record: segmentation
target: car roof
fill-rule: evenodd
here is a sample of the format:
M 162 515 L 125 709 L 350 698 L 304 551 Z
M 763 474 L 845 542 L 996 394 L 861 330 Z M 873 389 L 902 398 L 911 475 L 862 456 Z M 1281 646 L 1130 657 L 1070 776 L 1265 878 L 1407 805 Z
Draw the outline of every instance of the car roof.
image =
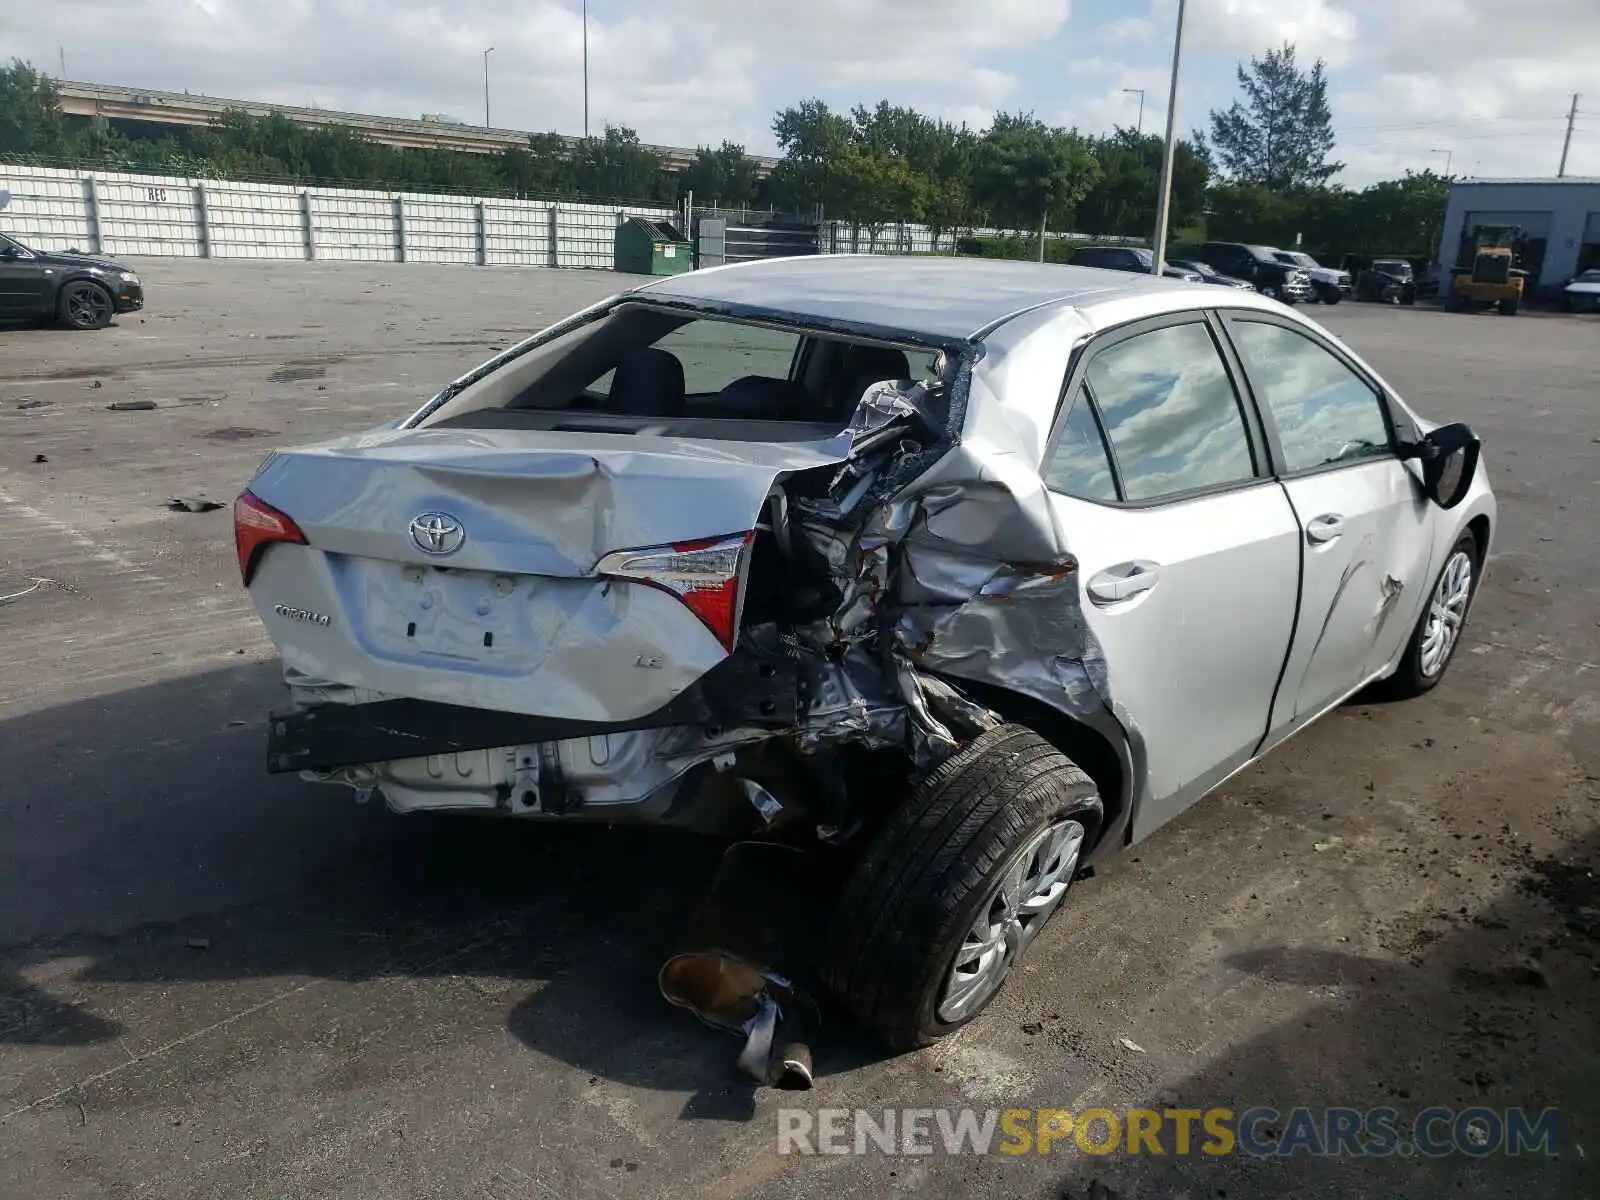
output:
M 638 298 L 676 303 L 730 315 L 763 316 L 851 328 L 896 331 L 942 340 L 966 340 L 1022 313 L 1049 305 L 1087 309 L 1146 294 L 1192 296 L 1183 282 L 1090 267 L 957 257 L 842 254 L 773 259 L 697 270 L 646 284 L 628 293 Z M 1184 307 L 1181 302 L 1153 304 L 1152 312 Z

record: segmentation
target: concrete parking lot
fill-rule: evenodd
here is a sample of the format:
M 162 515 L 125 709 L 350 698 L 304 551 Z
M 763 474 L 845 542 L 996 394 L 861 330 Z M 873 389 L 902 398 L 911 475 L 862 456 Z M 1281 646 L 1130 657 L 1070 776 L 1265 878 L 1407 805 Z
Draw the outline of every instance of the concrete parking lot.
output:
M 647 1197 L 1088 1196 L 1096 1179 L 1125 1197 L 1593 1196 L 1600 1135 L 1600 553 L 1600 318 L 1456 316 L 1351 304 L 1314 311 L 1428 415 L 1474 425 L 1502 504 L 1497 546 L 1463 651 L 1440 689 L 1407 705 L 1350 704 L 1081 885 L 1005 995 L 964 1034 L 923 1053 L 888 1060 L 847 1025 L 827 1028 L 812 1093 L 753 1091 L 733 1071 L 734 1044 L 661 1001 L 654 974 L 720 849 L 687 837 L 399 817 L 264 769 L 264 714 L 278 699 L 275 660 L 238 585 L 228 512 L 172 512 L 172 496 L 230 500 L 268 448 L 396 417 L 488 352 L 625 283 L 618 275 L 505 269 L 167 262 L 141 263 L 151 307 L 98 334 L 0 329 L 0 597 L 52 580 L 0 608 L 0 1192 L 18 1197 Z M 1559 1109 L 1558 1156 L 1369 1160 L 1087 1156 L 1069 1143 L 1022 1157 L 779 1156 L 778 1108 L 1396 1107 L 1405 1122 L 1427 1106 Z

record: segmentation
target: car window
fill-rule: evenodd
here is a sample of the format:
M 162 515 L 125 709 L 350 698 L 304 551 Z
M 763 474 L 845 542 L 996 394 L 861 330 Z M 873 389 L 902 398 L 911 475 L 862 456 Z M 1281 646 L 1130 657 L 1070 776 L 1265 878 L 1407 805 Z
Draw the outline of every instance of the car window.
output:
M 1193 322 L 1154 330 L 1115 344 L 1096 356 L 1085 374 L 1112 446 L 1124 493 L 1127 500 L 1148 500 L 1185 491 L 1246 480 L 1254 476 L 1253 461 L 1237 397 L 1219 351 L 1205 323 Z
M 1090 500 L 1114 501 L 1118 498 L 1110 467 L 1109 456 L 1085 389 L 1081 385 L 1069 400 L 1058 443 L 1050 455 L 1043 473 L 1046 484 L 1053 491 Z
M 683 366 L 686 394 L 690 396 L 716 394 L 733 381 L 751 375 L 788 380 L 799 339 L 798 332 L 708 320 L 697 320 L 686 323 L 659 338 L 653 345 L 672 354 Z M 608 371 L 587 386 L 589 392 L 601 395 L 609 393 L 613 372 Z
M 1255 393 L 1277 427 L 1287 473 L 1390 454 L 1388 428 L 1376 392 L 1338 358 L 1305 335 L 1277 324 L 1240 320 L 1231 323 L 1232 335 Z

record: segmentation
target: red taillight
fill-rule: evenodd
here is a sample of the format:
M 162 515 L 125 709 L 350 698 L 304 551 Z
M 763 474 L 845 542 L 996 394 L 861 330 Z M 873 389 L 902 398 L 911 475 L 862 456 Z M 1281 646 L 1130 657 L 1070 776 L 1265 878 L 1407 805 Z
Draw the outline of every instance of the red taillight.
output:
M 307 538 L 293 520 L 246 490 L 235 499 L 233 511 L 237 556 L 243 582 L 248 587 L 264 547 L 275 542 L 306 544 Z
M 636 580 L 673 593 L 709 628 L 726 650 L 732 651 L 736 638 L 740 575 L 744 552 L 753 536 L 754 531 L 654 547 L 615 552 L 603 558 L 596 568 L 598 573 Z

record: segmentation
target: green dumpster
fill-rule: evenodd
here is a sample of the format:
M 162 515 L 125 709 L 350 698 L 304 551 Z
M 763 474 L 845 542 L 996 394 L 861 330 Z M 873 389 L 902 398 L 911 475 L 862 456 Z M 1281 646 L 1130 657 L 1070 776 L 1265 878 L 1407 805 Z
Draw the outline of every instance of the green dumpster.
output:
M 693 270 L 693 256 L 690 242 L 669 222 L 650 220 L 636 216 L 627 218 L 618 226 L 615 236 L 615 269 L 622 272 L 646 275 L 666 276 Z

